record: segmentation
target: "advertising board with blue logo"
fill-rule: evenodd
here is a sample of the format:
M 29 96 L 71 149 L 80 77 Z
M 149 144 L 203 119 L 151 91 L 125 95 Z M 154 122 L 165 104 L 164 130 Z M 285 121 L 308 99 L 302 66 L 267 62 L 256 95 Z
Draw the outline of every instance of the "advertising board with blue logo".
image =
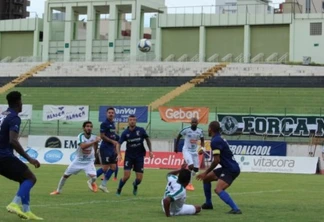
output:
M 287 154 L 287 143 L 285 142 L 260 141 L 252 141 L 236 140 L 238 141 L 233 140 L 229 140 L 228 142 L 231 150 L 232 151 L 234 155 L 244 155 L 265 156 L 286 156 Z M 207 151 L 211 150 L 210 144 L 210 140 L 205 140 L 205 147 Z M 184 140 L 182 139 L 181 139 L 178 146 L 178 151 L 182 151 L 182 148 L 184 144 Z M 200 141 L 198 141 L 198 147 L 200 147 Z
M 128 116 L 131 115 L 135 115 L 137 119 L 137 122 L 142 123 L 147 123 L 148 121 L 148 107 L 146 106 L 100 106 L 99 109 L 99 122 L 103 122 L 107 119 L 106 114 L 107 110 L 109 107 L 113 107 L 115 111 L 115 117 L 114 121 L 116 122 L 123 123 L 127 123 L 128 121 Z
M 55 105 L 44 105 L 43 108 L 43 121 L 53 121 L 57 120 L 70 121 L 85 121 L 89 119 L 89 106 L 82 105 L 78 106 Z
M 43 164 L 57 164 L 68 165 L 74 160 L 76 152 L 77 146 L 77 137 L 52 136 L 29 136 L 28 141 L 27 152 L 31 157 L 36 158 Z M 26 163 L 26 160 L 22 157 L 19 158 Z

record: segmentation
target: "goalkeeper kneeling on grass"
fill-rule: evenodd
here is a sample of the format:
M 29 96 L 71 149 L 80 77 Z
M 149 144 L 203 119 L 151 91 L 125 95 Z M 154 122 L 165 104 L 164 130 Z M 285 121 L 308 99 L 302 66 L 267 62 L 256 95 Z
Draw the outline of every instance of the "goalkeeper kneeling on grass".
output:
M 167 174 L 167 183 L 164 195 L 162 202 L 162 208 L 164 212 L 167 217 L 173 216 L 186 215 L 195 215 L 201 211 L 201 207 L 199 206 L 185 204 L 186 196 L 186 191 L 185 187 L 189 184 L 191 176 L 191 171 L 186 168 L 188 164 L 183 164 L 180 170 L 172 171 Z

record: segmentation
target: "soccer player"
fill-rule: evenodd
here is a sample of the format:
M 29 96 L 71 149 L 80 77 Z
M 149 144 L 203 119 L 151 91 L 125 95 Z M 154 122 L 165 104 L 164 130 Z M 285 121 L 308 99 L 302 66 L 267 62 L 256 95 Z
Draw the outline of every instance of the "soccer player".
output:
M 74 175 L 78 174 L 82 169 L 90 179 L 87 182 L 89 189 L 93 191 L 93 192 L 97 192 L 97 186 L 95 182 L 97 177 L 96 169 L 94 164 L 95 158 L 95 153 L 98 147 L 98 143 L 100 142 L 101 138 L 96 136 L 97 135 L 92 134 L 93 125 L 91 121 L 87 121 L 83 123 L 83 133 L 78 134 L 78 147 L 76 151 L 76 154 L 75 158 L 68 167 L 59 182 L 57 189 L 49 195 L 57 195 L 61 193 L 64 185 L 66 181 L 70 176 L 74 174 Z
M 202 129 L 198 127 L 198 119 L 196 118 L 192 118 L 191 121 L 191 126 L 183 129 L 180 132 L 176 140 L 174 150 L 177 154 L 178 150 L 178 147 L 179 141 L 182 136 L 184 136 L 184 144 L 182 152 L 183 153 L 183 157 L 185 161 L 188 165 L 188 167 L 192 174 L 190 182 L 186 188 L 188 190 L 194 191 L 194 187 L 192 184 L 192 179 L 199 170 L 199 160 L 197 148 L 198 147 L 197 142 L 200 138 L 201 143 L 201 147 L 204 147 L 204 138 L 203 131 Z
M 162 208 L 164 212 L 167 217 L 173 216 L 186 215 L 195 215 L 201 211 L 201 207 L 199 206 L 185 204 L 186 196 L 186 191 L 185 187 L 189 184 L 191 176 L 191 172 L 186 168 L 188 164 L 183 164 L 180 170 L 172 171 L 167 174 L 167 183 L 164 195 L 162 202 Z
M 136 175 L 136 179 L 133 183 L 133 195 L 137 195 L 138 186 L 141 182 L 143 178 L 144 166 L 144 158 L 146 151 L 144 145 L 144 139 L 148 145 L 150 158 L 153 158 L 153 154 L 150 140 L 144 128 L 136 126 L 136 118 L 133 114 L 128 117 L 128 123 L 129 125 L 127 129 L 125 129 L 120 138 L 119 144 L 122 145 L 123 142 L 126 142 L 126 148 L 124 162 L 124 175 L 122 179 L 120 179 L 119 185 L 116 194 L 120 195 L 123 187 L 129 178 L 131 173 L 131 169 L 135 170 Z
M 0 175 L 17 182 L 20 184 L 18 191 L 12 202 L 6 207 L 9 212 L 18 215 L 20 218 L 28 220 L 44 220 L 32 213 L 30 209 L 30 191 L 36 182 L 36 177 L 27 166 L 14 155 L 14 150 L 23 157 L 31 164 L 38 168 L 40 167 L 40 163 L 35 159 L 31 158 L 24 150 L 18 140 L 21 121 L 20 117 L 18 115 L 22 110 L 22 104 L 21 93 L 17 91 L 13 91 L 6 95 L 6 98 L 8 102 L 9 108 L 0 115 Z
M 206 202 L 202 205 L 202 209 L 213 209 L 211 198 L 211 181 L 218 181 L 217 184 L 216 189 L 214 190 L 221 200 L 231 207 L 231 211 L 227 212 L 230 214 L 242 214 L 241 210 L 238 207 L 227 192 L 225 191 L 233 182 L 240 174 L 240 169 L 238 163 L 234 159 L 233 155 L 226 140 L 221 137 L 220 130 L 220 122 L 214 121 L 209 124 L 208 133 L 212 137 L 211 142 L 211 146 L 213 157 L 213 161 L 208 169 L 204 172 L 196 176 L 198 180 L 203 180 L 205 197 L 206 197 Z M 223 167 L 215 169 L 218 164 L 219 164 Z
M 117 159 L 121 158 L 119 146 L 118 142 L 116 140 L 116 136 L 117 138 L 115 123 L 114 124 L 115 111 L 113 107 L 108 108 L 106 113 L 107 117 L 106 121 L 103 122 L 100 127 L 100 136 L 102 140 L 99 153 L 102 167 L 97 170 L 97 177 L 104 173 L 105 175 L 99 189 L 106 193 L 109 192 L 107 188 L 107 182 L 116 169 Z

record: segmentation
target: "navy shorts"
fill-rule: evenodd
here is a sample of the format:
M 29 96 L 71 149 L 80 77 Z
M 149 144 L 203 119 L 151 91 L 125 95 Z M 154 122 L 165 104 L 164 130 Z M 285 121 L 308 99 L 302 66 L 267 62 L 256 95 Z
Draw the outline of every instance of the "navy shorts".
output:
M 213 171 L 214 173 L 217 177 L 217 178 L 222 180 L 228 184 L 231 185 L 235 179 L 239 176 L 240 172 L 233 172 L 227 169 L 219 168 L 218 168 Z
M 144 171 L 144 156 L 134 157 L 130 157 L 126 155 L 125 154 L 124 166 L 124 170 L 129 170 L 134 169 L 132 170 L 138 173 L 143 173 Z
M 6 157 L 0 159 L 0 175 L 2 175 L 7 178 L 14 181 L 21 183 L 25 180 L 24 174 L 28 168 L 29 167 L 16 157 Z
M 117 162 L 117 153 L 114 151 L 110 149 L 104 148 L 100 148 L 100 160 L 102 165 L 112 164 L 116 164 Z

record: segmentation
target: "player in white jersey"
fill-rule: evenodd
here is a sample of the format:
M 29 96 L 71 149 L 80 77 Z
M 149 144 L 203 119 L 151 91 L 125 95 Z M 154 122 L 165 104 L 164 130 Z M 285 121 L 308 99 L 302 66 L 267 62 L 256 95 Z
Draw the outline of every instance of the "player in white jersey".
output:
M 184 215 L 193 215 L 198 213 L 201 211 L 201 207 L 199 206 L 185 204 L 186 198 L 186 190 L 185 188 L 188 184 L 190 180 L 191 174 L 190 170 L 185 169 L 187 165 L 183 164 L 180 170 L 172 171 L 167 174 L 167 183 L 164 195 L 162 202 L 162 208 L 164 212 L 167 217 L 173 216 Z
M 176 140 L 174 150 L 177 154 L 178 150 L 178 147 L 180 139 L 183 135 L 184 139 L 184 145 L 182 151 L 184 160 L 188 165 L 189 170 L 193 173 L 192 174 L 190 182 L 186 188 L 188 190 L 194 190 L 192 183 L 191 184 L 192 179 L 199 170 L 199 163 L 198 150 L 198 145 L 197 143 L 199 139 L 201 142 L 201 146 L 203 149 L 204 145 L 204 138 L 203 131 L 201 128 L 197 127 L 198 125 L 198 119 L 196 118 L 192 118 L 191 121 L 191 126 L 185 128 L 181 130 Z
M 98 188 L 95 182 L 96 180 L 96 169 L 94 164 L 95 158 L 95 153 L 98 147 L 98 143 L 100 142 L 101 138 L 93 134 L 92 133 L 93 124 L 89 121 L 83 122 L 83 133 L 78 134 L 78 146 L 74 160 L 71 163 L 66 170 L 64 174 L 61 178 L 57 189 L 49 194 L 54 195 L 60 194 L 64 185 L 66 181 L 72 174 L 76 175 L 83 170 L 89 178 L 87 182 L 88 186 L 93 192 L 97 192 Z

